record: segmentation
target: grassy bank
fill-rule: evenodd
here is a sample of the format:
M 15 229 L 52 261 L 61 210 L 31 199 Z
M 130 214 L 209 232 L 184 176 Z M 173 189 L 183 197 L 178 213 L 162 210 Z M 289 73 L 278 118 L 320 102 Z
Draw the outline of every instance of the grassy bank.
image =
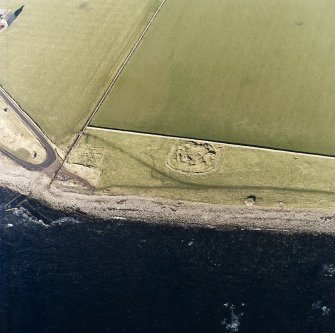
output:
M 97 194 L 124 195 L 135 195 L 201 202 L 240 205 L 255 197 L 256 205 L 266 207 L 281 207 L 300 208 L 304 207 L 323 208 L 334 208 L 334 195 L 335 187 L 332 181 L 335 176 L 335 159 L 320 157 L 227 145 L 158 137 L 88 129 L 76 149 L 72 151 L 66 169 L 90 181 Z
M 37 164 L 43 162 L 46 157 L 46 152 L 38 140 L 27 127 L 23 124 L 21 119 L 17 116 L 5 102 L 0 98 L 0 147 L 15 155 L 17 157 L 27 161 L 33 163 Z

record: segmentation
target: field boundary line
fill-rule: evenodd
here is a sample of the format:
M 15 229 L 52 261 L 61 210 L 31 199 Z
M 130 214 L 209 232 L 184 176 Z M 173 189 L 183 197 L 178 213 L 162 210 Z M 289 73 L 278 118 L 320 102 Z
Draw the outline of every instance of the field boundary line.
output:
M 118 70 L 113 79 L 100 99 L 86 122 L 74 141 L 65 157 L 64 161 L 66 161 L 73 148 L 75 148 L 85 131 L 100 108 L 100 107 L 115 84 L 125 68 L 131 58 L 135 52 L 148 31 L 156 18 L 163 7 L 167 0 L 163 0 L 154 14 L 137 40 L 125 59 Z
M 334 159 L 335 156 L 323 154 L 310 153 L 306 152 L 289 150 L 265 147 L 266 146 L 260 146 L 244 144 L 240 144 L 231 142 L 218 141 L 212 140 L 200 139 L 183 136 L 177 136 L 165 134 L 161 134 L 145 132 L 142 132 L 134 130 L 126 130 L 114 128 L 108 128 L 90 125 L 86 129 L 105 132 L 132 135 L 136 136 L 151 137 L 180 140 L 187 141 L 194 141 L 206 143 L 216 144 L 220 144 L 233 147 L 242 148 L 246 148 L 254 150 L 259 150 L 280 153 L 290 154 L 294 155 L 298 154 L 303 156 L 314 157 L 329 159 Z
M 115 75 L 102 96 L 99 100 L 96 106 L 92 112 L 82 128 L 76 137 L 73 142 L 69 147 L 65 155 L 60 167 L 53 178 L 50 183 L 51 184 L 57 176 L 60 171 L 63 167 L 65 163 L 68 159 L 73 149 L 75 149 L 86 129 L 100 108 L 100 107 L 115 84 L 122 73 L 124 69 L 135 52 L 156 18 L 164 5 L 168 0 L 163 0 L 154 14 L 137 40 L 125 59 L 122 63 Z

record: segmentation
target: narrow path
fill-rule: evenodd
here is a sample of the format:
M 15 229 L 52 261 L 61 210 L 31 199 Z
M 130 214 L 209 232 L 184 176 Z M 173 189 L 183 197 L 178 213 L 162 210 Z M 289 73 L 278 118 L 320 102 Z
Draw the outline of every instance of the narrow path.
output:
M 34 164 L 21 159 L 4 149 L 0 147 L 0 152 L 11 159 L 18 164 L 23 167 L 29 170 L 33 171 L 37 171 L 42 170 L 52 165 L 57 159 L 57 155 L 54 149 L 49 142 L 40 129 L 32 120 L 6 92 L 0 85 L 0 96 L 5 102 L 16 114 L 22 121 L 31 131 L 46 151 L 47 158 L 40 164 Z

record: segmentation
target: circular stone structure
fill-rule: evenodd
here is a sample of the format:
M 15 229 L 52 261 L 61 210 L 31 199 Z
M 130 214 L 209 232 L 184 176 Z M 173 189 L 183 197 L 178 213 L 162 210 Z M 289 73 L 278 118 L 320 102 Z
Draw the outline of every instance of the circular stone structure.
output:
M 168 156 L 166 163 L 169 168 L 179 172 L 193 174 L 203 174 L 211 172 L 216 170 L 218 162 L 221 156 L 219 149 L 215 148 L 212 144 L 208 143 L 191 141 L 185 141 L 179 142 L 173 146 Z

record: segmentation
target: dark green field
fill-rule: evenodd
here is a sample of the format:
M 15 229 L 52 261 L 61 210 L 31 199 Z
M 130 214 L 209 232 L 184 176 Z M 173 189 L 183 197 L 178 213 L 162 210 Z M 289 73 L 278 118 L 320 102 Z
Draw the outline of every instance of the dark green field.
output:
M 144 39 L 94 119 L 92 124 L 96 126 L 251 145 L 322 154 L 335 155 L 335 2 L 331 0 L 205 0 L 168 0 Z

